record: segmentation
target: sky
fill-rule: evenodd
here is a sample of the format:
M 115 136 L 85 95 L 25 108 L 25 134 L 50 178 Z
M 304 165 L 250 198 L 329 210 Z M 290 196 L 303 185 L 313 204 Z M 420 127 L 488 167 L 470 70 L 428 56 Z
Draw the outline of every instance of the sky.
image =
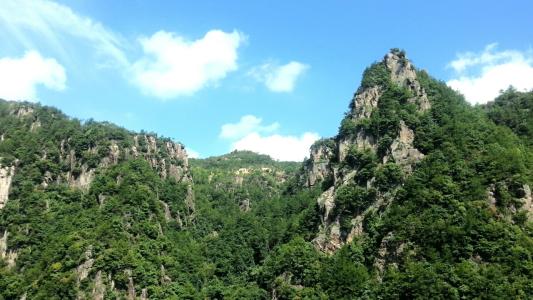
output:
M 217 1 L 66 0 L 62 1 L 30 0 L 0 0 L 0 98 L 17 101 L 26 100 L 56 107 L 73 117 L 83 120 L 109 121 L 131 130 L 153 132 L 184 144 L 191 157 L 205 157 L 224 154 L 235 149 L 261 152 L 279 160 L 301 161 L 309 152 L 309 146 L 318 138 L 334 136 L 366 67 L 379 60 L 392 48 L 403 48 L 415 65 L 462 93 L 471 104 L 486 103 L 511 84 L 520 90 L 533 90 L 533 1 L 516 1 L 408 1 Z

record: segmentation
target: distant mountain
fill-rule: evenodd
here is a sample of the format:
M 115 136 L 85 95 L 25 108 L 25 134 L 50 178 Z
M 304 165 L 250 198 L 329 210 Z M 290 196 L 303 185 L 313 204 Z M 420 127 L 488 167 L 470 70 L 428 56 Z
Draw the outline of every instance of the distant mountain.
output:
M 367 68 L 336 136 L 318 141 L 310 148 L 310 158 L 302 163 L 278 162 L 267 156 L 243 150 L 204 159 L 188 159 L 184 145 L 151 133 L 135 133 L 108 123 L 72 120 L 54 108 L 28 103 L 0 101 L 0 299 L 474 299 L 533 299 L 533 203 L 531 191 L 533 180 L 532 94 L 508 90 L 487 105 L 472 107 L 459 94 L 414 66 L 402 50 L 392 49 L 383 59 Z

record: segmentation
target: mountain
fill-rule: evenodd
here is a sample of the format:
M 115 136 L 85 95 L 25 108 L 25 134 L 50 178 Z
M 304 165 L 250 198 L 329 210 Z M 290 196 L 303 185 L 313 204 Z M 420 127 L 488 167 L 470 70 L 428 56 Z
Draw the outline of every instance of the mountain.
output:
M 531 142 L 531 94 L 508 89 L 487 106 L 469 106 L 462 96 L 423 71 L 415 68 L 403 50 L 393 49 L 381 60 L 367 68 L 336 136 L 320 140 L 311 147 L 309 158 L 302 163 L 279 162 L 249 151 L 235 151 L 225 155 L 203 159 L 188 159 L 184 145 L 151 133 L 135 133 L 108 123 L 70 119 L 56 109 L 35 104 L 0 101 L 0 299 L 431 299 L 508 298 L 527 299 L 533 297 L 533 211 L 531 189 L 533 182 L 533 146 Z

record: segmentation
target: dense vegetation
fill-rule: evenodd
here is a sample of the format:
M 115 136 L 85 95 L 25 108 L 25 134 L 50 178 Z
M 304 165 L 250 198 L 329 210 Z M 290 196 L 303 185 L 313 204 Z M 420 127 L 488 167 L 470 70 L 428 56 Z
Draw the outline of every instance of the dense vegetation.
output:
M 505 91 L 492 102 L 490 102 L 484 107 L 488 114 L 489 118 L 499 125 L 503 125 L 508 127 L 520 137 L 524 138 L 525 141 L 530 144 L 533 142 L 533 91 L 527 92 L 520 92 L 512 88 Z
M 122 155 L 116 163 L 103 166 L 100 161 L 110 155 L 110 145 L 116 144 L 122 149 L 134 146 L 134 133 L 106 123 L 72 121 L 55 109 L 28 104 L 0 103 L 1 166 L 16 166 L 8 203 L 0 212 L 0 235 L 8 231 L 7 248 L 17 251 L 16 265 L 12 266 L 0 258 L 0 299 L 61 299 L 92 298 L 100 272 L 106 299 L 124 298 L 133 284 L 138 298 L 144 288 L 150 299 L 413 299 L 529 299 L 533 297 L 533 223 L 522 207 L 526 184 L 533 186 L 533 170 L 531 94 L 508 90 L 487 107 L 472 107 L 458 94 L 421 71 L 417 75 L 432 104 L 430 111 L 422 113 L 406 101 L 413 95 L 390 82 L 386 67 L 378 62 L 365 72 L 361 89 L 378 84 L 384 88 L 378 111 L 365 124 L 345 118 L 338 134 L 343 137 L 362 127 L 383 139 L 377 154 L 350 149 L 343 168 L 359 168 L 354 182 L 338 191 L 335 209 L 345 216 L 356 214 L 381 192 L 394 188 L 396 197 L 387 209 L 366 218 L 363 227 L 365 233 L 330 256 L 317 251 L 312 243 L 320 222 L 316 200 L 325 186 L 306 188 L 300 182 L 301 163 L 274 162 L 267 156 L 246 152 L 235 152 L 219 157 L 190 160 L 188 180 L 162 176 L 160 167 L 154 166 L 152 158 L 172 160 L 172 156 L 164 150 L 137 157 Z M 397 133 L 400 120 L 404 120 L 415 133 L 415 146 L 426 155 L 407 178 L 395 163 L 377 164 Z M 73 187 L 64 176 L 82 173 L 85 168 L 96 168 L 94 178 L 87 188 Z M 375 177 L 375 190 L 364 189 L 364 182 Z M 20 116 L 20 107 L 33 107 L 31 114 Z M 72 150 L 76 158 L 74 164 L 64 158 Z M 169 139 L 156 138 L 161 149 Z M 494 194 L 494 203 L 487 200 L 487 190 Z M 331 138 L 318 142 L 333 147 Z M 84 266 L 88 274 L 79 278 Z M 149 148 L 141 142 L 140 148 Z

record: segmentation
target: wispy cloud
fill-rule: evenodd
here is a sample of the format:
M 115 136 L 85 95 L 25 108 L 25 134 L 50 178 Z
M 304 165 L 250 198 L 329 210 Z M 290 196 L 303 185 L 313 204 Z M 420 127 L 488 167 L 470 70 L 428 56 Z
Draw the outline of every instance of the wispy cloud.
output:
M 66 85 L 66 73 L 63 67 L 55 59 L 49 58 L 44 58 L 36 51 L 28 51 L 21 57 L 6 57 L 0 59 L 0 97 L 9 100 L 18 100 L 37 101 L 36 88 L 40 85 L 50 89 L 60 91 L 65 89 Z
M 447 82 L 449 86 L 461 92 L 469 102 L 474 104 L 479 103 L 485 103 L 492 100 L 499 95 L 500 90 L 503 90 L 512 85 L 519 90 L 528 90 L 533 89 L 533 51 L 506 50 L 498 51 L 497 44 L 489 44 L 482 52 L 469 52 L 458 54 L 457 58 L 449 63 L 447 66 L 455 71 L 454 77 Z
M 146 94 L 163 99 L 175 98 L 179 96 L 190 95 L 204 88 L 210 84 L 216 84 L 229 73 L 237 69 L 238 49 L 245 39 L 244 35 L 238 31 L 226 32 L 219 30 L 210 30 L 202 38 L 195 40 L 188 40 L 171 32 L 159 31 L 148 37 L 138 38 L 138 45 L 142 50 L 141 56 L 130 61 L 132 45 L 136 43 L 131 43 L 97 21 L 79 14 L 67 6 L 46 0 L 4 0 L 0 6 L 0 32 L 16 41 L 28 49 L 37 49 L 44 45 L 50 46 L 63 61 L 70 61 L 69 49 L 73 46 L 91 47 L 98 61 L 93 65 L 114 67 L 128 80 Z
M 297 81 L 309 68 L 309 66 L 300 62 L 292 61 L 284 65 L 278 65 L 274 63 L 267 63 L 253 68 L 247 73 L 258 81 L 263 83 L 271 92 L 292 92 L 294 89 Z
M 253 115 L 244 115 L 238 123 L 230 123 L 222 125 L 221 130 L 219 137 L 227 139 L 234 139 L 241 138 L 253 132 L 262 133 L 269 133 L 274 131 L 279 128 L 279 123 L 275 122 L 271 124 L 267 125 L 262 125 L 262 119 L 257 117 Z
M 98 22 L 78 14 L 68 7 L 51 1 L 41 0 L 3 0 L 0 6 L 0 29 L 16 39 L 28 49 L 36 48 L 33 37 L 40 36 L 39 42 L 48 44 L 65 57 L 67 52 L 65 45 L 70 44 L 65 41 L 65 37 L 74 38 L 87 42 L 94 50 L 98 56 L 105 59 L 107 65 L 122 66 L 127 66 L 129 63 L 123 48 L 124 41 L 121 37 Z

